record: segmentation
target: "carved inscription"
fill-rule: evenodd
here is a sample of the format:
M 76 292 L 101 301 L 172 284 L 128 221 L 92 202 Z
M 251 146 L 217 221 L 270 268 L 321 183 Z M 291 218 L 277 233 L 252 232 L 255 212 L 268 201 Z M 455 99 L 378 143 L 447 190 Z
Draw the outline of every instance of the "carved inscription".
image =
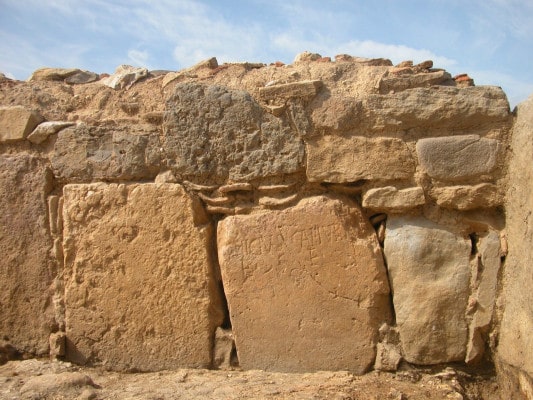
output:
M 334 199 L 320 196 L 302 200 L 296 206 L 283 210 L 227 218 L 219 223 L 218 232 L 219 258 L 241 367 L 285 371 L 308 371 L 324 369 L 346 369 L 361 373 L 367 369 L 374 357 L 374 343 L 379 324 L 388 319 L 389 311 L 387 301 L 388 285 L 379 246 L 372 229 L 356 205 L 347 200 Z M 274 338 L 281 333 L 285 336 L 283 342 Z M 310 353 L 309 348 L 317 349 L 319 355 Z

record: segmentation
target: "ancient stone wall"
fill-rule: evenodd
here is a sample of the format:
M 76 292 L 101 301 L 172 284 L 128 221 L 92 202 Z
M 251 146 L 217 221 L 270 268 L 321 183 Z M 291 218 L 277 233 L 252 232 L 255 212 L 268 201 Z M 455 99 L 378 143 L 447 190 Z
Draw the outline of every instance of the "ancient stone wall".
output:
M 79 70 L 40 69 L 27 81 L 0 80 L 0 165 L 2 216 L 0 227 L 1 265 L 0 329 L 5 347 L 29 355 L 61 357 L 82 364 L 100 364 L 115 370 L 154 370 L 183 367 L 215 367 L 239 364 L 242 368 L 287 371 L 349 370 L 360 374 L 371 369 L 396 370 L 402 360 L 415 366 L 455 362 L 475 365 L 492 361 L 504 303 L 496 301 L 501 289 L 502 262 L 507 254 L 505 210 L 504 198 L 507 191 L 510 136 L 513 120 L 505 94 L 497 87 L 476 87 L 468 76 L 455 77 L 427 62 L 417 65 L 339 55 L 334 61 L 304 52 L 292 65 L 241 63 L 219 65 L 214 58 L 177 73 L 122 66 L 107 77 Z M 503 360 L 531 375 L 531 368 L 506 346 Z M 523 267 L 510 270 L 508 282 L 519 282 Z M 520 195 L 528 187 L 512 180 L 509 189 Z M 504 344 L 510 319 L 504 312 L 501 330 Z M 520 204 L 512 219 L 531 209 L 531 204 Z

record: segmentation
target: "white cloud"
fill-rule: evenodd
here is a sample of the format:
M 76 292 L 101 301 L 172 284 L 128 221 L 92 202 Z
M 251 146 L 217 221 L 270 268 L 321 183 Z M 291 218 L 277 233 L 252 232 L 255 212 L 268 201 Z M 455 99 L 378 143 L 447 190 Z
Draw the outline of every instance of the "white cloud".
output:
M 141 51 L 133 49 L 130 49 L 127 54 L 128 55 L 129 63 L 134 66 L 145 67 L 149 69 L 153 69 L 148 65 L 147 60 L 149 59 L 149 55 L 147 51 Z

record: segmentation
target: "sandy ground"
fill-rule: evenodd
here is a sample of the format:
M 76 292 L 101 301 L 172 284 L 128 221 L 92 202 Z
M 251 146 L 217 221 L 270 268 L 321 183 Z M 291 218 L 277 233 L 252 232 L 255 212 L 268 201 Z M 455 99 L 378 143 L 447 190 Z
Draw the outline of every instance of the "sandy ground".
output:
M 301 374 L 278 373 L 261 371 L 219 370 L 204 370 L 184 369 L 151 373 L 116 373 L 97 368 L 82 368 L 66 362 L 30 359 L 21 361 L 11 361 L 0 367 L 0 399 L 82 399 L 86 400 L 113 399 L 309 399 L 357 400 L 380 399 L 402 400 L 427 399 L 499 399 L 498 388 L 492 377 L 471 374 L 451 368 L 428 370 L 406 370 L 395 373 L 372 372 L 363 376 L 355 376 L 347 372 L 321 372 Z

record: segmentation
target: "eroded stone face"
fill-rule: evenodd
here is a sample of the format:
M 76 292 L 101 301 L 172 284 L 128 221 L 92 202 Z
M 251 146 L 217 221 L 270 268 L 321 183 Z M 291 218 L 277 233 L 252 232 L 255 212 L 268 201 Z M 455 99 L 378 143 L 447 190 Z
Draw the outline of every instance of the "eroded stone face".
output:
M 0 143 L 6 143 L 20 141 L 27 137 L 32 131 L 42 120 L 42 116 L 38 113 L 20 106 L 10 106 L 8 107 L 0 107 Z
M 317 138 L 309 139 L 307 143 L 307 175 L 309 180 L 313 182 L 328 182 L 337 183 L 354 182 L 360 180 L 366 180 L 381 179 L 385 180 L 396 179 L 409 179 L 415 172 L 415 163 L 405 142 L 399 139 L 382 137 L 374 138 L 358 137 L 360 136 L 346 137 L 329 135 Z
M 142 127 L 136 127 L 128 130 L 80 125 L 62 130 L 58 135 L 51 161 L 54 172 L 59 179 L 69 183 L 89 182 L 96 180 L 114 181 L 119 180 L 137 180 L 153 178 L 158 174 L 161 158 L 161 154 L 158 135 L 154 130 L 143 131 Z M 137 135 L 130 132 L 140 130 Z
M 164 119 L 164 137 L 163 146 L 169 161 L 169 165 L 178 178 L 201 183 L 223 183 L 228 180 L 239 181 L 247 181 L 260 177 L 292 173 L 303 169 L 304 145 L 297 133 L 293 132 L 287 123 L 264 112 L 247 92 L 216 86 L 208 86 L 196 83 L 177 84 L 174 94 L 167 102 L 167 109 Z
M 0 262 L 0 335 L 19 351 L 39 355 L 48 354 L 49 333 L 56 329 L 51 304 L 51 294 L 50 289 L 57 267 L 49 255 L 53 243 L 48 231 L 46 195 L 50 188 L 50 178 L 44 161 L 31 155 L 21 154 L 16 156 L 0 155 L 0 241 L 0 250 L 2 254 Z
M 469 240 L 450 231 L 422 217 L 395 216 L 388 218 L 384 247 L 390 279 L 397 324 L 406 361 L 417 364 L 434 364 L 464 360 L 468 331 L 465 316 L 465 312 L 469 294 L 471 245 Z
M 462 136 L 455 136 L 435 138 L 426 138 L 418 141 L 416 147 L 420 164 L 430 177 L 448 181 L 454 181 L 471 178 L 476 178 L 481 175 L 491 173 L 497 165 L 497 161 L 501 146 L 497 140 L 485 138 L 481 138 L 477 135 L 464 135 Z
M 80 363 L 101 363 L 115 370 L 157 370 L 182 367 L 209 367 L 215 329 L 221 322 L 222 317 L 211 271 L 210 248 L 211 224 L 196 225 L 192 200 L 178 184 L 90 184 L 86 185 L 67 185 L 64 189 L 64 232 L 67 359 Z M 206 223 L 201 215 L 196 215 L 196 221 Z
M 349 370 L 358 373 L 364 373 L 374 361 L 378 329 L 381 323 L 390 319 L 388 295 L 389 289 L 380 249 L 374 232 L 357 205 L 346 199 L 319 196 L 301 200 L 296 206 L 283 210 L 228 217 L 218 224 L 218 253 L 240 364 L 245 369 L 260 369 L 295 372 L 326 370 Z

